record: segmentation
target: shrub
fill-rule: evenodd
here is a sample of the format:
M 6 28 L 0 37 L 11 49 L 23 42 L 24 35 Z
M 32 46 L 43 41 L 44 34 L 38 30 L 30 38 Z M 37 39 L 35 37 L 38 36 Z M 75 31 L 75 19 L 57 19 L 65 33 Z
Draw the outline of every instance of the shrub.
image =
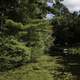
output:
M 0 46 L 1 44 L 0 53 L 0 71 L 2 71 L 16 67 L 30 61 L 30 55 L 31 51 L 30 48 L 26 47 L 23 43 L 21 43 L 15 39 L 13 39 L 9 37 L 10 38 L 0 38 Z

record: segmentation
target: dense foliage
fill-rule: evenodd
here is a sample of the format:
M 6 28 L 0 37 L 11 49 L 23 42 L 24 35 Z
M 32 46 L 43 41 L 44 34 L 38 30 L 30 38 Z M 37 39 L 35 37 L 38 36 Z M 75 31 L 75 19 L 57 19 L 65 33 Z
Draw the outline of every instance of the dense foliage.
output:
M 79 63 L 80 55 L 80 47 L 79 49 L 80 39 L 79 37 L 80 33 L 80 16 L 77 12 L 71 13 L 70 14 L 69 10 L 60 2 L 64 0 L 55 0 L 55 4 L 51 7 L 47 6 L 47 0 L 5 0 L 1 0 L 0 3 L 0 80 L 27 80 L 25 79 L 30 80 L 79 80 L 80 78 L 78 75 L 80 74 L 78 71 L 80 66 L 80 61 Z M 47 13 L 51 13 L 55 15 L 52 20 L 46 20 L 46 18 L 45 17 Z
M 79 26 L 80 26 L 79 22 L 80 18 L 79 20 L 80 16 L 79 15 L 75 15 L 75 13 L 71 14 L 72 13 L 67 13 L 69 14 L 66 14 L 55 18 L 57 19 L 53 20 L 52 25 L 53 23 L 55 31 L 54 35 L 56 36 L 56 41 L 55 39 L 56 44 L 64 45 L 69 45 L 67 46 L 72 45 L 73 45 L 80 42 L 80 37 L 79 39 L 80 31 Z M 68 44 L 66 44 L 66 43 L 67 43 Z
M 30 61 L 34 62 L 36 59 L 36 57 L 38 57 L 44 53 L 44 52 L 48 51 L 48 47 L 50 46 L 52 38 L 51 40 L 51 29 L 49 23 L 47 21 L 41 20 L 34 20 L 31 22 L 24 25 L 20 23 L 17 23 L 11 20 L 6 20 L 4 30 L 5 31 L 1 32 L 0 43 L 1 41 L 0 56 L 1 61 L 0 68 L 1 66 L 0 70 L 4 70 L 10 68 L 8 69 L 19 66 L 28 62 L 32 62 Z M 44 21 L 44 23 L 42 22 Z

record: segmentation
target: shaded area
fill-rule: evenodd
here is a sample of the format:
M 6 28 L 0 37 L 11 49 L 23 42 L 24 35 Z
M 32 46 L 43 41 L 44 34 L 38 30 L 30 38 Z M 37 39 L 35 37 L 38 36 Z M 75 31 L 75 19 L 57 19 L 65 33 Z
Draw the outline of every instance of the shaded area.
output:
M 75 55 L 69 54 L 70 55 L 63 56 L 65 68 L 66 71 L 70 71 L 73 75 L 75 75 L 79 76 L 80 74 L 80 56 L 79 55 Z
M 67 52 L 69 53 L 64 53 L 64 48 L 58 47 L 51 47 L 50 50 L 50 56 L 54 56 L 52 57 L 57 56 L 55 57 L 62 56 L 58 58 L 63 61 L 58 61 L 60 65 L 61 63 L 64 67 L 63 70 L 60 71 L 64 72 L 62 73 L 69 72 L 74 76 L 76 76 L 76 80 L 80 80 L 80 76 L 79 78 L 80 74 L 80 57 L 79 53 L 74 53 L 74 54 Z M 75 80 L 74 78 L 73 80 Z

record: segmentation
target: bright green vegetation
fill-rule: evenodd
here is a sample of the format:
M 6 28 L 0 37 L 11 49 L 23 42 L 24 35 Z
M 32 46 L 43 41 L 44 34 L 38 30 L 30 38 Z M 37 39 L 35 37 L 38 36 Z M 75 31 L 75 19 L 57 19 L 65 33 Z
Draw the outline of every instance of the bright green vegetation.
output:
M 63 0 L 55 0 L 56 3 L 54 7 L 51 8 L 46 5 L 47 0 L 0 0 L 0 80 L 80 80 L 80 47 L 79 49 L 80 43 L 80 16 L 77 12 L 71 13 L 69 11 L 62 3 L 59 2 Z M 46 20 L 46 18 L 45 17 L 48 12 L 51 13 L 53 13 L 55 16 L 50 20 Z M 65 51 L 67 47 L 68 51 L 67 53 L 64 53 L 64 49 L 65 47 Z
M 0 50 L 0 62 L 1 60 L 0 69 L 1 71 L 5 71 L 5 70 L 14 68 L 27 63 L 36 62 L 36 58 L 37 58 L 44 54 L 44 52 L 47 52 L 48 48 L 51 44 L 52 40 L 51 33 L 51 26 L 50 26 L 48 21 L 40 20 L 31 21 L 31 23 L 28 23 L 24 25 L 20 23 L 17 23 L 11 20 L 7 20 L 5 23 L 4 31 L 0 33 L 1 37 L 0 38 L 0 43 L 1 47 Z
M 74 47 L 76 48 L 70 48 L 68 49 L 70 54 L 79 55 L 80 55 L 80 48 L 78 47 L 79 48 Z
M 38 58 L 36 63 L 32 63 L 25 65 L 22 66 L 18 68 L 11 70 L 7 72 L 0 73 L 0 80 L 27 80 L 25 79 L 30 80 L 76 80 L 75 77 L 73 77 L 71 73 L 62 72 L 62 69 L 65 67 L 63 66 L 57 62 L 62 60 L 60 59 L 56 59 L 59 57 L 53 57 L 55 58 L 45 55 L 47 56 L 44 55 L 42 56 L 39 58 Z

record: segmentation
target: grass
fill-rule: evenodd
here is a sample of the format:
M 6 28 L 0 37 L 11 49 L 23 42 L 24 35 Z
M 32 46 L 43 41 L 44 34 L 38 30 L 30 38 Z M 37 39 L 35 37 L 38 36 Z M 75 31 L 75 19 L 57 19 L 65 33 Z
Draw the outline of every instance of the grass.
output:
M 32 63 L 24 65 L 18 68 L 11 70 L 7 71 L 9 72 L 0 73 L 0 80 L 75 80 L 77 79 L 73 79 L 72 74 L 70 73 L 64 73 L 59 70 L 61 70 L 65 67 L 57 62 L 62 62 L 59 60 L 62 60 L 57 57 L 52 57 L 45 55 L 41 56 L 43 57 L 38 58 L 36 63 Z

